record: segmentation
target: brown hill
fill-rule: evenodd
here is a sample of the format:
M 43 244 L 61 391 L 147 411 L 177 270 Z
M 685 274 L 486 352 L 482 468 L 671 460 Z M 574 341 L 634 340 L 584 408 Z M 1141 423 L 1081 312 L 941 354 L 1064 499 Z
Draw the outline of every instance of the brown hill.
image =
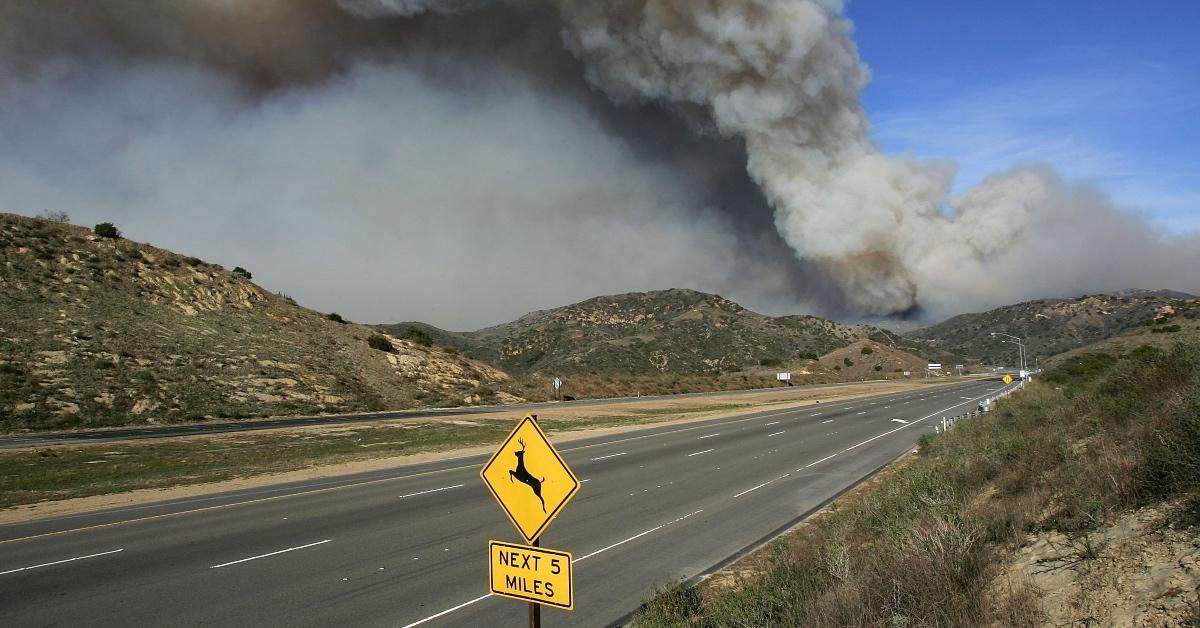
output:
M 1022 337 L 1026 342 L 1029 365 L 1033 365 L 1036 358 L 1044 358 L 1136 331 L 1168 328 L 1172 325 L 1200 317 L 1200 299 L 1180 292 L 1131 290 L 1111 295 L 1086 295 L 1071 299 L 1042 299 L 1005 306 L 981 313 L 963 314 L 933 326 L 906 334 L 906 339 L 924 344 L 929 353 L 946 352 L 991 364 L 1016 364 L 1017 346 L 1002 343 L 1003 337 L 991 337 L 991 331 Z
M 104 238 L 78 226 L 0 213 L 0 429 L 68 427 L 198 419 L 207 416 L 230 417 L 390 409 L 425 405 L 461 404 L 479 388 L 508 379 L 503 371 L 447 350 L 393 338 L 363 325 L 337 322 L 251 283 L 246 273 L 233 273 L 213 264 L 124 239 Z
M 1062 353 L 1042 361 L 1041 367 L 1055 366 L 1069 361 L 1073 358 L 1085 354 L 1105 353 L 1116 356 L 1123 355 L 1143 346 L 1152 346 L 1165 350 L 1180 342 L 1200 343 L 1200 318 L 1179 318 L 1169 319 L 1156 325 L 1140 326 L 1134 330 Z
M 424 333 L 435 341 L 497 365 L 511 373 L 655 375 L 660 374 L 714 374 L 762 366 L 772 368 L 798 364 L 866 338 L 886 347 L 912 345 L 893 333 L 868 325 L 847 325 L 812 316 L 771 317 L 751 311 L 720 296 L 682 289 L 659 291 L 603 296 L 555 309 L 532 312 L 515 321 L 474 332 L 452 333 L 415 322 L 383 326 L 394 334 Z
M 839 372 L 845 379 L 878 379 L 902 377 L 904 372 L 909 372 L 911 377 L 925 377 L 928 363 L 926 359 L 898 349 L 868 339 L 864 339 L 829 353 L 820 358 L 821 365 L 828 369 Z

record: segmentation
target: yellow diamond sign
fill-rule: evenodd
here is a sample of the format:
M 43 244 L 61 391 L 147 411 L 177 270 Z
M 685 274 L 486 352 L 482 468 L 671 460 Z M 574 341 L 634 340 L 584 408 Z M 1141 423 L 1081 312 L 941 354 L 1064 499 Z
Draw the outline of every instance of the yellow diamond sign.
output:
M 1006 374 L 1002 379 L 1002 380 L 1005 385 L 1009 385 L 1010 384 L 1014 381 L 1011 375 Z
M 525 540 L 531 543 L 539 537 L 565 505 L 579 490 L 580 482 L 555 450 L 537 424 L 535 415 L 526 415 L 480 472 L 481 478 Z

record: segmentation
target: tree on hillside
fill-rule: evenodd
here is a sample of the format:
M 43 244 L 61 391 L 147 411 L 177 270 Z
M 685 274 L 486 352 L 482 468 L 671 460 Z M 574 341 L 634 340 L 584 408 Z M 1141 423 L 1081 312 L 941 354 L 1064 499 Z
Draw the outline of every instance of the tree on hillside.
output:
M 103 222 L 95 225 L 94 232 L 97 236 L 114 239 L 119 239 L 122 235 L 119 229 L 112 222 Z
M 38 216 L 38 218 L 52 222 L 61 223 L 70 223 L 70 218 L 66 212 L 60 211 L 52 211 L 47 209 L 42 211 Z
M 242 267 L 236 266 L 231 272 L 236 275 L 243 277 L 248 280 L 252 279 L 252 275 L 249 271 Z

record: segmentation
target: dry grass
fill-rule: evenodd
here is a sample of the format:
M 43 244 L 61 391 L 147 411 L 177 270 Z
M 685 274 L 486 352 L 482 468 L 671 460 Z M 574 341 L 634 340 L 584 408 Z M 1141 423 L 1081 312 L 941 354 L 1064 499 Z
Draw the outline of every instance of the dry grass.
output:
M 873 487 L 837 504 L 836 510 L 777 544 L 767 565 L 732 588 L 669 589 L 645 604 L 635 619 L 640 626 L 1030 626 L 1042 623 L 1037 591 L 1022 582 L 992 587 L 1003 556 L 1017 548 L 1032 530 L 1058 530 L 1073 544 L 1071 555 L 1084 563 L 1103 549 L 1089 545 L 1087 534 L 1125 510 L 1170 499 L 1182 499 L 1195 512 L 1200 495 L 1200 347 L 1180 345 L 1167 352 L 1151 349 L 1136 351 L 1101 368 L 1060 372 L 1030 387 L 988 415 L 960 423 L 946 435 L 923 438 L 920 456 Z

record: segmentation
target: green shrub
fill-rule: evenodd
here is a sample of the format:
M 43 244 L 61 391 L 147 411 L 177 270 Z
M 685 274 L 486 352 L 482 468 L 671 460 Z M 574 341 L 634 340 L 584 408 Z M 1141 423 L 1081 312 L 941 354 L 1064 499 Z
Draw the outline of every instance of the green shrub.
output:
M 1045 381 L 1056 384 L 1069 385 L 1076 385 L 1092 379 L 1111 368 L 1117 362 L 1117 358 L 1110 354 L 1101 352 L 1083 354 L 1074 358 L 1069 362 L 1047 372 L 1044 377 Z
M 236 266 L 231 272 L 236 275 L 238 275 L 248 280 L 252 279 L 252 275 L 251 272 L 240 266 Z
M 119 239 L 122 235 L 119 229 L 111 222 L 103 222 L 95 225 L 94 228 L 94 233 L 98 236 L 113 239 Z
M 1153 328 L 1151 333 L 1170 333 L 1177 332 L 1181 330 L 1181 325 L 1176 324 Z
M 781 367 L 783 364 L 783 360 L 779 358 L 769 357 L 760 359 L 760 366 L 769 367 Z
M 881 371 L 883 370 L 883 366 L 878 364 L 874 366 L 874 371 Z
M 368 345 L 372 348 L 389 353 L 395 353 L 396 349 L 386 337 L 380 334 L 374 334 L 367 339 Z
M 874 353 L 874 349 L 868 346 L 866 346 L 861 349 L 861 354 L 866 355 L 870 355 Z
M 846 367 L 850 367 L 854 365 L 854 362 L 847 357 L 843 359 L 843 362 Z
M 342 316 L 337 313 L 330 313 L 326 315 L 326 319 L 330 321 L 342 324 L 346 323 Z
M 411 326 L 405 328 L 397 337 L 403 340 L 410 341 L 423 346 L 430 346 L 434 343 L 432 337 L 426 332 L 420 329 Z

